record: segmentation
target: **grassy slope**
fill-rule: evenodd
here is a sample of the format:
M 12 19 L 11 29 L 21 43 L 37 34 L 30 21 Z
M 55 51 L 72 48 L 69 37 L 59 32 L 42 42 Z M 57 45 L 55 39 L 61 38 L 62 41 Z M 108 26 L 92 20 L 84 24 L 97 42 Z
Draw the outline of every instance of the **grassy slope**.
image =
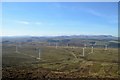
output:
M 80 56 L 81 53 L 82 55 L 82 48 L 73 48 L 75 49 L 69 48 L 59 48 L 58 46 L 57 50 L 55 47 L 40 47 L 41 51 L 41 60 L 37 60 L 38 52 L 39 51 L 35 50 L 35 47 L 31 46 L 23 46 L 20 48 L 19 49 L 19 53 L 16 53 L 15 50 L 15 46 L 4 46 L 3 44 L 3 68 L 5 67 L 22 66 L 26 67 L 31 66 L 31 68 L 38 68 L 40 67 L 49 69 L 53 71 L 71 72 L 74 72 L 82 74 L 88 76 L 111 76 L 115 77 L 118 76 L 118 66 L 116 62 L 117 62 L 118 54 L 117 49 L 110 49 L 107 51 L 103 50 L 105 49 L 96 48 L 94 49 L 94 53 L 88 54 L 91 50 L 90 48 L 86 48 L 85 53 L 85 58 Z M 71 52 L 73 52 L 77 57 L 77 59 L 76 60 L 72 54 L 71 56 Z

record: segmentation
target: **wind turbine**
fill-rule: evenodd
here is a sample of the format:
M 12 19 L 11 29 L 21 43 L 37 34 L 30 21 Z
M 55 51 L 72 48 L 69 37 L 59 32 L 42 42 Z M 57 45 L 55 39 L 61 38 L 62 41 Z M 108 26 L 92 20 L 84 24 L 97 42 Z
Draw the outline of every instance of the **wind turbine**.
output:
M 56 43 L 56 50 L 58 47 L 58 43 Z
M 109 46 L 105 45 L 105 50 L 109 49 L 107 47 Z
M 40 49 L 38 49 L 38 54 L 39 54 L 37 59 L 40 59 Z
M 79 55 L 83 57 L 85 56 L 85 48 L 83 46 L 82 51 L 82 55 Z
M 16 53 L 18 53 L 18 46 L 16 44 Z
M 93 52 L 93 47 L 92 45 L 91 52 L 92 54 Z
M 93 53 L 93 46 L 96 45 L 96 42 L 90 42 L 92 47 L 91 48 L 91 52 L 88 54 Z
M 84 58 L 85 54 L 85 48 L 83 48 L 83 55 L 82 55 Z

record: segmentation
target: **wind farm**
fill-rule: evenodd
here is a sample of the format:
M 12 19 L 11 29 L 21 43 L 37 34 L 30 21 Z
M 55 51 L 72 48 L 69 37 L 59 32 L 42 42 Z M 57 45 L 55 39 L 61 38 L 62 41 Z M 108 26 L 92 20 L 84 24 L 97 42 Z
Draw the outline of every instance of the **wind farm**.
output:
M 56 2 L 31 2 L 33 1 L 27 2 L 2 2 L 2 25 L 4 26 L 0 38 L 2 38 L 1 44 L 2 50 L 2 80 L 119 80 L 120 76 L 120 68 L 119 53 L 120 43 L 118 33 L 118 2 L 61 2 L 57 2 L 60 0 L 55 0 Z
M 60 40 L 57 43 L 55 42 L 59 40 L 54 40 L 57 37 L 53 38 L 49 38 L 43 42 L 36 41 L 36 43 L 32 37 L 29 38 L 24 40 L 18 41 L 19 44 L 20 42 L 20 47 L 13 42 L 15 41 L 9 40 L 3 40 L 3 79 L 7 77 L 13 76 L 11 77 L 16 78 L 17 75 L 19 79 L 20 78 L 25 78 L 34 79 L 35 76 L 35 78 L 48 79 L 48 78 L 52 79 L 57 78 L 55 79 L 64 78 L 68 79 L 70 78 L 74 78 L 78 79 L 85 78 L 106 78 L 115 79 L 119 76 L 118 73 L 119 69 L 118 71 L 118 49 L 114 44 L 112 45 L 106 41 L 102 40 L 101 42 L 104 43 L 101 48 L 101 44 L 100 47 L 98 46 L 99 42 L 100 41 L 94 40 L 92 42 L 96 42 L 96 45 L 91 45 L 91 40 L 92 39 L 88 39 L 90 42 L 85 44 L 84 46 L 85 43 L 77 45 L 73 45 L 74 38 L 73 40 L 73 38 L 68 41 L 69 45 L 64 43 L 64 40 Z M 62 45 L 62 43 L 60 41 L 63 41 L 64 45 Z M 31 42 L 28 42 L 29 39 L 31 39 Z M 13 72 L 10 75 L 9 71 Z M 83 39 L 84 43 L 85 42 L 87 41 Z M 24 75 L 20 75 L 23 73 L 24 73 Z M 81 40 L 78 41 L 81 43 Z M 37 73 L 36 71 L 38 71 L 38 75 Z M 41 39 L 40 37 L 39 41 Z M 52 40 L 54 41 L 50 42 Z M 18 70 L 18 71 L 16 70 L 17 68 Z M 24 72 L 21 71 L 24 70 Z M 107 46 L 105 45 L 108 44 Z M 45 74 L 44 72 L 45 70 Z

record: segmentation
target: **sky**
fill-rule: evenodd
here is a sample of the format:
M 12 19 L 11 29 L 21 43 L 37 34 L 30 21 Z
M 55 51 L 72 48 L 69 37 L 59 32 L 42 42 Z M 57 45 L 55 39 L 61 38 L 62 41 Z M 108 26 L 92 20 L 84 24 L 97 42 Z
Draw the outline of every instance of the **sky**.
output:
M 116 2 L 3 2 L 2 5 L 2 36 L 51 36 L 70 35 L 109 35 L 118 36 L 118 3 Z

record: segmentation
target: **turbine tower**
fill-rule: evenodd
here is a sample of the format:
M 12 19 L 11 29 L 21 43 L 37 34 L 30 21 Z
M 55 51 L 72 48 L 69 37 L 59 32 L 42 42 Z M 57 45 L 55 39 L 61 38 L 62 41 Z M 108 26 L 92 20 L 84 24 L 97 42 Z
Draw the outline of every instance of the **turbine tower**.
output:
M 16 53 L 18 53 L 18 48 L 16 44 Z
M 83 55 L 82 55 L 84 58 L 85 54 L 85 48 L 83 48 Z
M 92 45 L 91 52 L 92 54 L 93 52 L 93 47 Z
M 58 43 L 56 43 L 56 50 L 58 47 Z
M 38 49 L 38 51 L 39 55 L 37 59 L 40 59 L 40 49 Z
M 109 46 L 105 45 L 105 50 L 109 49 L 107 47 Z
M 97 45 L 96 44 L 96 42 L 90 42 L 92 47 L 91 49 L 91 53 L 93 53 L 93 46 Z

